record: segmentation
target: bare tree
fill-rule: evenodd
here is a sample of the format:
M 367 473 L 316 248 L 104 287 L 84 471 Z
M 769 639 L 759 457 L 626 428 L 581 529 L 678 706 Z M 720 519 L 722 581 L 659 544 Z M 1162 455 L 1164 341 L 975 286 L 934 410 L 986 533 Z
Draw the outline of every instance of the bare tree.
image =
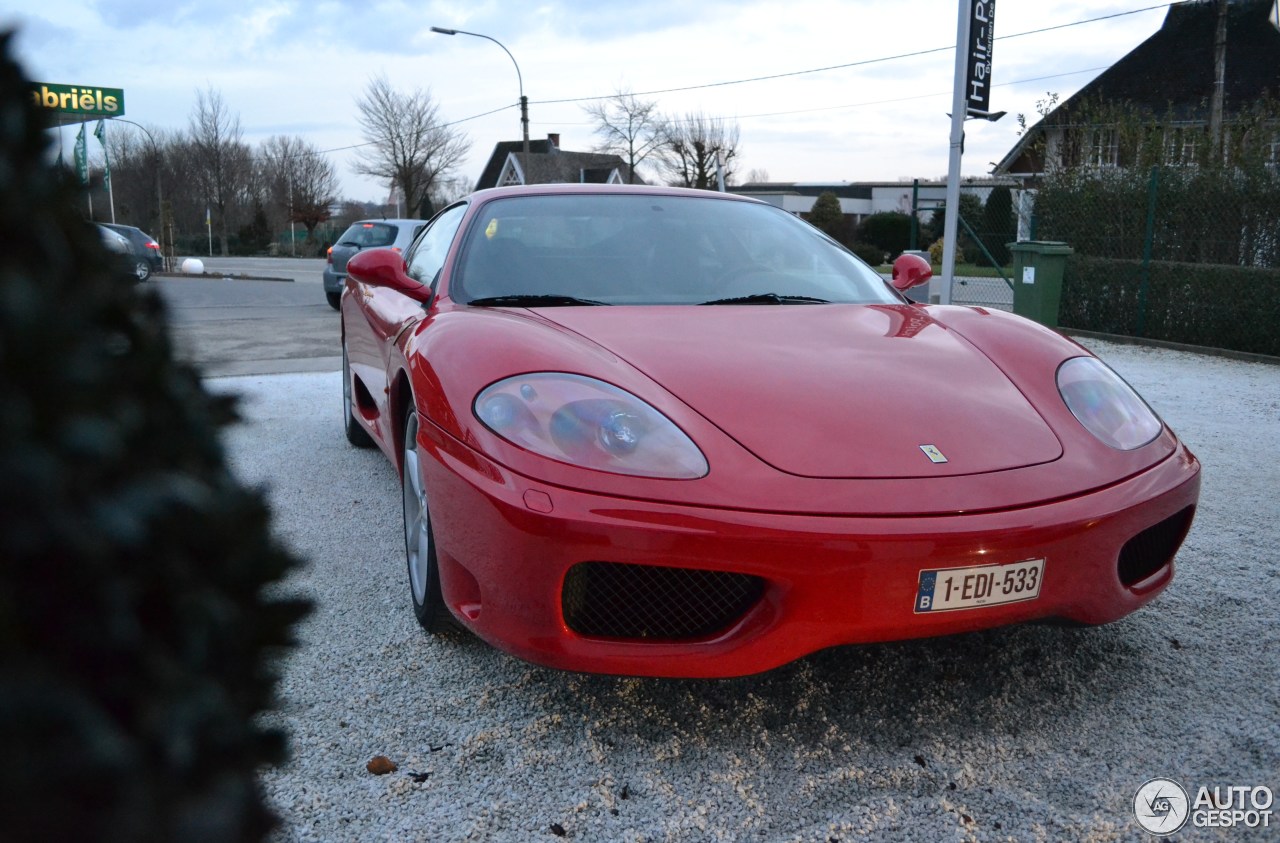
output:
M 762 168 L 753 168 L 746 174 L 746 184 L 758 184 L 769 183 L 770 179 L 768 171 Z
M 164 154 L 164 133 L 158 128 L 141 129 L 119 120 L 110 120 L 107 124 L 107 154 L 109 160 L 118 221 L 124 224 L 134 225 L 149 231 L 158 231 L 160 226 L 160 198 L 162 194 L 160 184 Z
M 438 115 L 438 108 L 429 91 L 419 89 L 410 94 L 402 94 L 394 90 L 383 75 L 372 79 L 363 96 L 357 100 L 358 122 L 369 145 L 359 152 L 355 172 L 384 180 L 404 194 L 408 214 L 422 213 L 431 206 L 431 190 L 457 166 L 468 151 L 468 139 L 460 130 L 443 124 Z
M 659 150 L 666 140 L 667 132 L 664 119 L 657 109 L 656 101 L 639 100 L 631 91 L 619 88 L 613 97 L 590 101 L 581 108 L 595 124 L 594 132 L 600 139 L 595 151 L 616 154 L 628 163 L 629 181 L 635 184 L 637 167 L 647 158 Z
M 739 129 L 736 122 L 730 123 L 721 118 L 710 117 L 698 111 L 677 119 L 667 118 L 664 142 L 659 153 L 664 171 L 673 185 L 714 190 L 717 186 L 717 164 L 721 168 L 727 185 L 733 182 L 734 169 L 739 153 Z
M 474 189 L 474 182 L 464 176 L 458 175 L 445 178 L 438 179 L 431 193 L 432 202 L 436 210 L 441 209 L 457 200 L 469 195 Z
M 251 150 L 243 142 L 238 114 L 231 113 L 218 92 L 211 88 L 207 91 L 197 91 L 196 107 L 190 118 L 189 134 L 192 154 L 190 176 L 197 191 L 216 214 L 222 256 L 228 254 L 229 211 L 236 211 L 246 202 L 252 167 Z
M 330 218 L 338 187 L 337 174 L 332 162 L 321 153 L 315 145 L 297 136 L 274 136 L 263 142 L 258 155 L 259 167 L 267 195 L 265 203 L 280 211 L 284 221 L 299 223 L 306 227 L 306 242 L 311 245 L 315 241 L 314 232 L 318 225 Z

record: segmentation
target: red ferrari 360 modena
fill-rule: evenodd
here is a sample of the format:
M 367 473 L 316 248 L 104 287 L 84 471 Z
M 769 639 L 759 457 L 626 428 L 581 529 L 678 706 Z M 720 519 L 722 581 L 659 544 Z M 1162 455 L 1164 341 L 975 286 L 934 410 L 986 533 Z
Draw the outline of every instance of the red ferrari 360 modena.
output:
M 928 263 L 911 255 L 898 259 L 892 284 L 809 224 L 764 203 L 724 194 L 663 188 L 575 184 L 482 190 L 438 213 L 406 253 L 370 249 L 351 259 L 341 303 L 345 429 L 352 444 L 377 443 L 401 472 L 408 578 L 414 612 L 428 632 L 453 622 L 522 659 L 569 670 L 654 676 L 719 677 L 761 672 L 831 645 L 942 635 L 1043 619 L 1101 625 L 1147 604 L 1172 580 L 1175 555 L 1192 522 L 1200 489 L 1198 461 L 1129 386 L 1087 350 L 1043 326 L 1000 311 L 910 303 L 900 292 L 929 279 Z

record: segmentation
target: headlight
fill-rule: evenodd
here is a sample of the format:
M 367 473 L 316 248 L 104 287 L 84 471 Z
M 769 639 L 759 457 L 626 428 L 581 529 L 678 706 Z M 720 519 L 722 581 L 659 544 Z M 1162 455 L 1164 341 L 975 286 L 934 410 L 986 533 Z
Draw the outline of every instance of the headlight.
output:
M 1161 422 L 1134 390 L 1100 360 L 1089 356 L 1069 359 L 1058 368 L 1057 385 L 1064 402 L 1081 424 L 1103 443 L 1120 450 L 1132 450 L 1153 440 L 1161 430 Z
M 588 377 L 564 373 L 534 373 L 504 379 L 485 388 L 474 401 L 474 413 L 490 430 L 509 442 L 554 460 L 600 471 L 629 475 L 674 479 L 694 479 L 707 475 L 708 465 L 700 450 L 682 430 L 646 402 L 610 384 Z

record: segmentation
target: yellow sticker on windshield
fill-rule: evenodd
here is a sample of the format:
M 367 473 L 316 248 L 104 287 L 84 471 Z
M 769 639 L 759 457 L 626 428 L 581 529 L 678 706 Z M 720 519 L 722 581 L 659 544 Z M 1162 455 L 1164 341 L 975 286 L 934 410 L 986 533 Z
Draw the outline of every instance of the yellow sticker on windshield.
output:
M 488 239 L 492 239 L 498 232 L 498 222 L 496 218 L 490 220 L 485 230 L 485 234 Z

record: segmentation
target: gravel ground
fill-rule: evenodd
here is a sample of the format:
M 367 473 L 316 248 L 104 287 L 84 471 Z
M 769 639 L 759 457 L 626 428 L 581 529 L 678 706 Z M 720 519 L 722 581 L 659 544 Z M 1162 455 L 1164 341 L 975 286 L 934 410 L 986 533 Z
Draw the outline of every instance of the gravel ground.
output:
M 1105 628 L 1075 629 L 1029 626 L 941 639 L 828 650 L 762 676 L 726 681 L 672 681 L 575 675 L 530 666 L 463 635 L 429 640 L 416 628 L 405 589 L 397 475 L 380 452 L 350 449 L 341 434 L 338 373 L 229 378 L 210 381 L 213 388 L 241 393 L 247 421 L 228 434 L 231 456 L 244 479 L 269 488 L 279 534 L 311 562 L 295 584 L 319 603 L 283 668 L 280 710 L 266 718 L 289 732 L 294 760 L 262 774 L 263 787 L 283 819 L 280 841 L 521 841 L 564 838 L 586 841 L 1144 840 L 1130 808 L 1137 788 L 1151 777 L 1172 777 L 1194 792 L 1201 786 L 1263 785 L 1280 792 L 1279 574 L 1274 559 L 1280 539 L 1280 367 L 1166 350 L 1087 341 L 1140 391 L 1199 455 L 1204 467 L 1201 508 L 1170 589 L 1140 612 Z M 1194 829 L 1189 825 L 1176 840 L 1280 838 L 1280 830 Z M 396 762 L 399 771 L 375 777 L 365 765 L 379 754 Z

